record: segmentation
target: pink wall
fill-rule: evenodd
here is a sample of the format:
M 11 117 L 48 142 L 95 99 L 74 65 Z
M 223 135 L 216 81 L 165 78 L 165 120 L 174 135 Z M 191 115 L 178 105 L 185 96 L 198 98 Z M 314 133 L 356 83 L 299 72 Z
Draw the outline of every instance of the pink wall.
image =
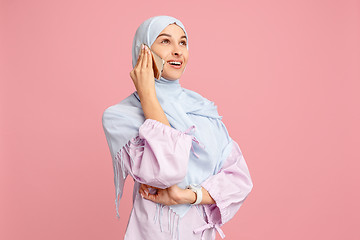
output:
M 326 239 L 331 240 L 345 239 L 350 240 L 360 239 L 359 146 L 360 90 L 360 2 L 319 0 L 279 1 L 217 1 L 136 1 L 138 2 L 73 0 L 61 1 L 27 1 L 3 0 L 0 9 L 1 28 L 0 145 L 0 239 L 22 240 L 27 239 L 45 240 L 82 239 L 122 239 L 131 207 L 132 179 L 128 179 L 120 210 L 123 215 L 119 222 L 115 215 L 112 161 L 101 123 L 101 116 L 105 108 L 120 101 L 135 90 L 129 75 L 131 68 L 131 43 L 136 29 L 141 22 L 152 16 L 165 14 L 179 18 L 188 29 L 190 57 L 187 68 L 180 81 L 183 87 L 194 90 L 216 103 L 230 134 L 240 144 L 254 182 L 254 189 L 235 217 L 223 227 L 227 239 L 274 240 Z

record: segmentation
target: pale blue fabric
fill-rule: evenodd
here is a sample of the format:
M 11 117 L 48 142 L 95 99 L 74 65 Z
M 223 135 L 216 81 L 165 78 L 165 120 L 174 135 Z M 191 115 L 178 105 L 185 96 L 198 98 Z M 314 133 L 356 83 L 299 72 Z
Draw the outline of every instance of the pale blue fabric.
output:
M 162 77 L 159 80 L 154 77 L 157 97 L 166 115 L 171 126 L 176 129 L 184 132 L 190 127 L 195 125 L 195 131 L 192 133 L 205 148 L 204 148 L 193 142 L 194 151 L 199 155 L 199 158 L 192 153 L 190 155 L 187 174 L 185 178 L 178 186 L 184 189 L 190 184 L 200 184 L 212 175 L 216 174 L 222 166 L 224 161 L 231 151 L 232 141 L 226 129 L 225 125 L 221 122 L 222 116 L 218 115 L 217 107 L 214 103 L 195 92 L 181 87 L 179 80 L 169 80 Z M 110 148 L 113 159 L 118 151 L 132 138 L 138 135 L 139 128 L 145 120 L 139 97 L 136 91 L 119 103 L 110 107 L 106 111 L 111 112 L 117 116 L 111 123 L 102 122 L 108 124 L 117 125 L 113 132 L 106 132 L 106 137 L 111 139 L 111 144 Z M 149 46 L 151 46 L 161 31 L 170 24 L 175 23 L 183 29 L 187 37 L 188 37 L 183 24 L 175 18 L 168 16 L 157 16 L 148 19 L 141 24 L 137 30 L 133 41 L 132 52 L 132 65 L 135 66 L 137 61 L 141 43 L 145 43 Z M 190 209 L 191 205 L 187 204 L 181 205 L 171 205 L 171 209 L 181 217 Z M 122 185 L 121 189 L 117 189 L 117 195 L 122 193 Z M 199 128 L 203 130 L 198 131 Z

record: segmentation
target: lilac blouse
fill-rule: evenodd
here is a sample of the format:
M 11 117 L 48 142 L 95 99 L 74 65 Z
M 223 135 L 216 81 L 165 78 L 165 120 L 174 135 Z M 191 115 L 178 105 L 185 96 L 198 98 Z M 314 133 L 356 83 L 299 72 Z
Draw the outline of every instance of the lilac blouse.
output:
M 137 240 L 141 239 L 154 240 L 182 239 L 190 240 L 194 239 L 215 240 L 216 230 L 223 239 L 225 236 L 220 227 L 234 216 L 252 189 L 253 185 L 246 162 L 237 143 L 233 141 L 232 151 L 217 174 L 210 177 L 201 184 L 209 193 L 214 200 L 215 204 L 193 205 L 182 219 L 166 205 L 158 204 L 143 198 L 139 193 L 139 187 L 141 183 L 160 188 L 167 188 L 182 181 L 186 174 L 190 151 L 192 147 L 192 141 L 196 141 L 193 136 L 152 119 L 148 119 L 140 126 L 138 136 L 133 138 L 117 153 L 116 162 L 122 171 L 123 176 L 115 176 L 122 191 L 126 177 L 130 174 L 135 181 L 133 195 L 133 205 L 124 239 L 129 240 Z

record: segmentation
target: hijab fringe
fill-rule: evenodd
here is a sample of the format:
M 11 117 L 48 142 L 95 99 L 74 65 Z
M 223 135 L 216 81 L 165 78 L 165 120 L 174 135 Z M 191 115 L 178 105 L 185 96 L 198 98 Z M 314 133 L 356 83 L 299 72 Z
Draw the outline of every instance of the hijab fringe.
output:
M 189 134 L 190 134 L 191 131 L 194 132 L 196 128 L 196 127 L 197 126 L 193 125 L 191 126 L 186 130 L 182 133 Z M 194 136 L 192 136 L 192 141 L 196 142 L 201 148 L 205 149 L 205 145 L 199 142 L 199 140 Z M 198 158 L 199 158 L 199 156 L 194 150 L 193 146 L 192 144 L 191 148 L 193 152 L 194 155 Z
M 120 182 L 119 184 L 120 178 L 120 171 L 121 169 L 123 179 L 126 179 L 127 175 L 125 166 L 125 162 L 123 159 L 123 151 L 126 151 L 132 162 L 132 164 L 134 164 L 134 160 L 131 155 L 131 153 L 127 149 L 142 148 L 146 147 L 141 143 L 145 140 L 137 136 L 128 141 L 125 145 L 125 146 L 120 149 L 113 160 L 114 172 L 114 180 L 116 192 L 116 196 L 115 201 L 116 210 L 117 218 L 120 218 L 119 211 L 119 204 L 122 193 L 120 193 Z
M 168 219 L 168 229 L 170 232 L 172 240 L 179 240 L 179 224 L 181 219 L 180 215 L 179 215 L 169 207 L 168 208 L 168 215 L 167 213 Z M 162 221 L 163 209 L 165 206 L 165 205 L 157 203 L 156 204 L 156 208 L 154 216 L 154 223 L 156 223 L 158 219 L 160 230 L 162 232 L 163 232 Z

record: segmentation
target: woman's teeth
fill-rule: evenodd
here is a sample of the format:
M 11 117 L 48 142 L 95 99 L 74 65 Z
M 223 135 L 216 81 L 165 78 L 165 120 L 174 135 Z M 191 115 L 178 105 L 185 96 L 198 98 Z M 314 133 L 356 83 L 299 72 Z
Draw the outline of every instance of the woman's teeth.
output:
M 180 66 L 182 64 L 179 62 L 168 62 L 169 64 L 174 65 Z

